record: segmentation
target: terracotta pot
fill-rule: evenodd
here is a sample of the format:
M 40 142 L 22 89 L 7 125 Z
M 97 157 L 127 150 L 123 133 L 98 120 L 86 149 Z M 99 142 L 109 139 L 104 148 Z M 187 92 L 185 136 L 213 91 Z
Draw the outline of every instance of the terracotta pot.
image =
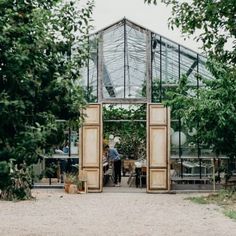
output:
M 76 194 L 78 192 L 77 187 L 75 184 L 70 184 L 68 193 L 72 194 Z
M 65 183 L 64 186 L 65 192 L 68 193 L 69 193 L 69 189 L 71 184 L 69 183 Z

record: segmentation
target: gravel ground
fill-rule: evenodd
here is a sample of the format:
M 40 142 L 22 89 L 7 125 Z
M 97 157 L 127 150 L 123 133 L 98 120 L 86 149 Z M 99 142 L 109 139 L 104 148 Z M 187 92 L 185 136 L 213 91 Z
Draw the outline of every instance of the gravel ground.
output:
M 47 190 L 43 189 L 33 190 L 33 194 L 37 200 L 17 202 L 10 202 L 0 201 L 0 236 L 41 236 L 50 235 L 65 236 L 69 235 L 82 236 L 101 236 L 111 235 L 160 236 L 164 235 L 177 236 L 183 235 L 190 236 L 236 236 L 236 222 L 224 216 L 220 207 L 213 205 L 199 205 L 184 199 L 194 194 L 147 194 L 143 192 L 134 192 L 130 193 L 117 191 L 112 193 L 112 189 L 99 194 L 76 194 L 78 195 L 67 194 L 61 189 Z

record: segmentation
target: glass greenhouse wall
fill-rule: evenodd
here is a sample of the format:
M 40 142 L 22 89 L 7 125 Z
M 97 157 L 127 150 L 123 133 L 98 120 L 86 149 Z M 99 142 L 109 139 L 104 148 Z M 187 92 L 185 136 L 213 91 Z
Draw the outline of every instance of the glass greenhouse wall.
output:
M 90 58 L 84 71 L 83 76 L 83 85 L 86 92 L 88 102 L 115 103 L 148 103 L 146 102 L 161 103 L 167 99 L 166 92 L 177 88 L 180 80 L 184 74 L 187 78 L 187 86 L 198 88 L 202 85 L 200 78 L 209 79 L 213 78 L 211 74 L 206 67 L 206 58 L 199 54 L 158 34 L 153 32 L 126 19 L 124 19 L 106 28 L 101 30 L 90 36 L 89 40 L 90 50 Z M 197 175 L 201 177 L 207 176 L 212 174 L 212 164 L 210 160 L 214 155 L 209 147 L 204 146 L 200 141 L 196 142 L 196 129 L 190 130 L 182 124 L 181 117 L 175 117 L 172 113 L 171 128 L 171 156 L 173 168 L 178 176 Z M 220 163 L 227 167 L 227 162 Z

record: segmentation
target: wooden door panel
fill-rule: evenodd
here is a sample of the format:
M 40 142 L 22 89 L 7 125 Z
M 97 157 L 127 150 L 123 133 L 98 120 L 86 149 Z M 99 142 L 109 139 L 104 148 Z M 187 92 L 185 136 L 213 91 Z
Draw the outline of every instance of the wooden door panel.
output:
M 100 153 L 100 140 L 99 134 L 100 136 L 99 127 L 89 126 L 86 127 L 83 127 L 83 134 L 84 138 L 83 147 L 83 159 L 84 159 L 83 163 L 83 167 L 99 167 Z
M 79 160 L 80 165 L 80 169 L 86 172 L 87 176 L 87 180 L 88 192 L 102 192 L 102 110 L 102 106 L 99 104 L 89 104 L 86 109 L 82 113 L 86 114 L 85 121 L 82 126 L 80 130 L 80 162 Z
M 85 124 L 88 125 L 100 125 L 100 107 L 98 110 L 98 104 L 93 104 L 95 105 L 89 105 L 86 109 L 85 111 L 84 109 L 85 120 Z
M 147 179 L 148 177 L 147 186 L 147 192 L 153 193 L 157 192 L 168 191 L 170 186 L 169 181 L 169 167 L 168 163 L 169 155 L 169 122 L 170 118 L 169 114 L 169 110 L 161 104 L 148 104 L 147 115 L 147 121 L 148 119 L 147 128 L 147 143 L 148 141 L 147 150 Z
M 167 153 L 166 147 L 167 149 L 166 142 L 166 127 L 150 127 L 150 167 L 165 167 L 167 166 L 166 159 L 166 151 Z
M 87 174 L 87 183 L 88 187 L 90 190 L 94 189 L 98 189 L 100 184 L 100 174 L 98 169 L 85 168 L 82 170 L 85 170 Z
M 164 107 L 161 105 L 154 105 L 152 104 L 149 111 L 150 115 L 149 125 L 166 125 L 167 121 L 167 117 L 166 108 L 162 108 Z
M 157 189 L 162 190 L 166 190 L 167 188 L 167 170 L 165 169 L 150 169 L 150 189 L 153 190 Z

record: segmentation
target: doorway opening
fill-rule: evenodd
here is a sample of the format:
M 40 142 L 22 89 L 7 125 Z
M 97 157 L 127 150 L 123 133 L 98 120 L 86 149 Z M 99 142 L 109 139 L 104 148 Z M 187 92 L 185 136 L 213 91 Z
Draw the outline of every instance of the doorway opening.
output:
M 105 146 L 109 145 L 110 148 L 114 148 L 118 151 L 121 161 L 121 186 L 112 191 L 120 192 L 121 191 L 142 191 L 146 190 L 147 182 L 147 127 L 146 115 L 147 105 L 145 104 L 104 104 L 103 107 L 103 183 L 104 191 L 111 191 L 110 187 L 114 187 L 115 178 L 114 167 L 114 162 L 111 161 L 105 150 Z

